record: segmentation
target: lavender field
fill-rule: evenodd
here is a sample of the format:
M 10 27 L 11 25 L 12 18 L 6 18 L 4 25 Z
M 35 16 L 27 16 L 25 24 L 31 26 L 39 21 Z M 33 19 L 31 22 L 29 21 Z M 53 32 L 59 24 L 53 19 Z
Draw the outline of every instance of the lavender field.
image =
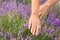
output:
M 33 36 L 28 28 L 29 23 L 28 25 L 28 23 L 31 12 L 31 0 L 0 0 L 0 40 L 60 40 L 60 1 L 58 2 L 52 7 L 51 8 L 42 19 L 41 21 L 42 23 L 42 31 L 41 33 L 40 31 L 38 36 Z M 44 0 L 41 0 L 41 5 L 47 0 L 42 1 Z

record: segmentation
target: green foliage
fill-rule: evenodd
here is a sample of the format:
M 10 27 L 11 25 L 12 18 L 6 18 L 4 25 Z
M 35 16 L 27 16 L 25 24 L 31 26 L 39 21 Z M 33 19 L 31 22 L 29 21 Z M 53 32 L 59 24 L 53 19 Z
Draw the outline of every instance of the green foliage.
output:
M 43 35 L 34 36 L 32 40 L 51 40 L 49 36 L 45 34 Z
M 31 3 L 31 0 L 25 0 L 23 1 L 25 1 L 25 4 Z M 16 1 L 18 2 L 22 2 L 23 0 L 18 0 Z
M 17 36 L 18 32 L 18 30 L 22 30 L 23 29 L 23 25 L 25 22 L 25 21 L 22 17 L 18 17 L 20 16 L 16 14 L 11 14 L 11 13 L 7 15 L 2 17 L 1 20 L 2 18 L 2 27 L 4 32 L 10 31 L 8 32 L 10 32 L 15 36 Z
M 29 29 L 25 29 L 25 31 L 24 31 L 22 36 L 25 37 L 32 35 L 31 34 L 31 33 Z
M 16 0 L 16 2 L 21 2 L 23 0 Z
M 31 0 L 26 0 L 25 2 L 26 4 L 31 3 Z

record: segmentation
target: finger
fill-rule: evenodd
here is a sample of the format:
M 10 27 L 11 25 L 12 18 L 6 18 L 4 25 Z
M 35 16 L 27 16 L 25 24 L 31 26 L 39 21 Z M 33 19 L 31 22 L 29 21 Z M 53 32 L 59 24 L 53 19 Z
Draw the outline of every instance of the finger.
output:
M 41 30 L 41 22 L 39 22 L 39 27 L 38 25 L 40 32 Z
M 43 19 L 41 18 L 45 15 L 44 14 L 43 12 L 40 16 L 40 19 Z
M 31 25 L 31 30 L 30 28 L 32 35 L 33 33 L 32 27 L 33 28 Z
M 37 23 L 36 35 L 38 35 L 38 32 L 41 31 L 41 25 L 39 21 Z
M 39 16 L 43 15 L 42 14 L 41 10 L 39 13 Z
M 29 23 L 28 29 L 31 29 L 31 26 L 32 24 L 30 20 Z
M 40 28 L 36 27 L 36 35 L 38 35 L 38 29 Z
M 36 30 L 36 26 L 37 28 L 35 21 L 32 25 L 32 32 L 33 30 L 32 35 L 35 35 Z
M 33 33 L 33 28 L 35 27 L 32 27 L 33 23 L 32 21 L 31 30 L 30 28 L 32 35 Z

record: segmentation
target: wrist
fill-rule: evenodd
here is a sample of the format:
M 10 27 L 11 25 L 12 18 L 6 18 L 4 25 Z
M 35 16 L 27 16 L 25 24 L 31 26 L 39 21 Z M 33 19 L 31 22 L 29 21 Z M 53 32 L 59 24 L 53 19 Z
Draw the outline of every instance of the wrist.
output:
M 47 6 L 51 7 L 52 6 L 57 2 L 59 1 L 57 0 L 49 0 L 46 2 Z
M 30 16 L 39 17 L 39 15 L 37 14 L 30 14 L 32 15 Z
M 33 11 L 31 15 L 34 16 L 39 17 L 39 10 L 38 10 L 34 12 Z
M 46 6 L 50 8 L 51 4 L 47 1 L 45 4 Z

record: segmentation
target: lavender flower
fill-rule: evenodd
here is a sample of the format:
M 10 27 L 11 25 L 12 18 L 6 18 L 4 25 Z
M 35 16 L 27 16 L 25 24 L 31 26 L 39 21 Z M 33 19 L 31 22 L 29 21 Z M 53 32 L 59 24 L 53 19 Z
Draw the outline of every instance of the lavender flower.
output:
M 0 30 L 0 37 L 4 36 L 3 35 L 3 33 L 1 29 Z
M 30 9 L 30 4 L 26 5 L 21 2 L 21 3 L 18 4 L 18 13 L 22 14 L 24 17 L 27 17 L 29 14 L 31 10 Z M 19 10 L 19 8 L 20 8 L 20 9 Z
M 55 30 L 52 29 L 50 32 L 52 34 L 54 34 Z
M 7 14 L 5 13 L 10 12 L 11 14 L 11 12 L 19 14 L 22 14 L 25 19 L 27 19 L 29 15 L 30 12 L 31 14 L 31 6 L 29 2 L 26 6 L 23 2 L 17 4 L 16 1 L 17 0 L 12 1 L 12 0 L 8 2 L 6 1 L 2 2 L 1 7 L 3 8 L 0 8 L 0 15 Z M 24 1 L 26 0 L 22 0 Z
M 27 30 L 29 23 L 28 21 L 24 24 L 24 28 L 26 28 Z
M 52 28 L 49 33 L 50 37 L 52 37 L 55 32 L 54 28 L 53 30 Z
M 0 8 L 0 16 L 5 15 L 5 13 L 3 12 L 5 12 L 3 8 Z
M 45 31 L 49 33 L 51 29 L 52 28 L 49 28 Z
M 21 36 L 23 32 L 21 31 L 23 30 L 19 30 L 18 32 L 18 36 Z
M 60 19 L 56 18 L 58 19 L 55 19 L 52 23 L 51 21 L 51 25 L 60 27 Z
M 22 35 L 22 30 L 19 30 L 18 33 L 18 40 L 23 40 Z
M 49 14 L 47 19 L 46 22 L 48 24 L 55 26 L 60 26 L 60 20 L 57 16 L 57 13 L 53 12 Z
M 32 40 L 30 36 L 29 38 L 28 36 L 24 39 L 27 40 Z
M 9 10 L 10 11 L 15 10 L 13 9 L 17 10 L 15 9 L 17 4 L 16 5 L 16 1 L 9 1 L 11 2 L 7 3 L 7 7 Z
M 57 36 L 56 38 L 55 36 L 54 40 L 58 40 Z
M 16 38 L 11 38 L 13 39 L 9 39 L 12 40 L 16 40 Z
M 1 31 L 0 33 L 0 37 L 4 36 L 3 35 Z
M 56 18 L 57 17 L 57 13 L 56 12 L 52 12 L 48 14 L 50 15 L 47 17 L 51 17 Z
M 3 40 L 7 40 L 6 37 L 7 39 L 6 33 L 4 33 L 4 35 Z
M 51 38 L 54 34 L 55 32 L 55 30 L 54 29 L 49 27 L 46 31 Z
M 51 12 L 51 14 L 50 12 L 46 21 L 47 24 L 49 24 L 57 18 L 57 13 L 53 12 Z
M 4 13 L 8 12 L 9 10 L 7 7 L 7 2 L 5 0 L 1 5 L 2 8 Z M 2 14 L 2 13 L 1 12 L 1 14 Z
M 41 2 L 39 3 L 43 4 L 47 1 L 45 0 L 41 0 Z
M 9 32 L 6 32 L 6 36 L 11 39 L 15 37 Z

